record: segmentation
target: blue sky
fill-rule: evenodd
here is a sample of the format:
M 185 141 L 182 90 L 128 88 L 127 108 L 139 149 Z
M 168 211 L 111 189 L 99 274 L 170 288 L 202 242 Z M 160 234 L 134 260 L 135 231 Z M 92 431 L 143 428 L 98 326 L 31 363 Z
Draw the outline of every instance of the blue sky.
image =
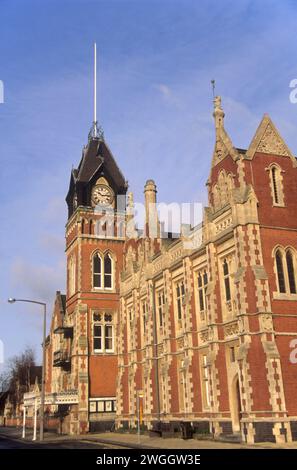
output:
M 6 358 L 21 351 L 25 345 L 33 345 L 39 352 L 41 333 L 41 317 L 38 307 L 29 307 L 23 304 L 7 305 L 8 296 L 31 297 L 51 303 L 56 290 L 65 290 L 64 228 L 66 219 L 65 197 L 72 165 L 77 166 L 92 120 L 92 44 L 96 40 L 99 54 L 99 94 L 98 113 L 108 143 L 138 200 L 142 198 L 143 186 L 147 178 L 154 178 L 158 186 L 158 199 L 165 202 L 206 201 L 205 183 L 208 176 L 214 140 L 210 79 L 216 78 L 216 92 L 222 95 L 226 126 L 235 146 L 247 147 L 264 112 L 269 113 L 293 152 L 297 154 L 297 106 L 289 102 L 289 82 L 297 76 L 296 48 L 297 10 L 295 1 L 204 0 L 141 0 L 135 1 L 41 0 L 0 0 L 0 76 L 5 88 L 5 103 L 0 105 L 0 199 L 2 206 L 0 232 L 0 339 L 4 342 Z

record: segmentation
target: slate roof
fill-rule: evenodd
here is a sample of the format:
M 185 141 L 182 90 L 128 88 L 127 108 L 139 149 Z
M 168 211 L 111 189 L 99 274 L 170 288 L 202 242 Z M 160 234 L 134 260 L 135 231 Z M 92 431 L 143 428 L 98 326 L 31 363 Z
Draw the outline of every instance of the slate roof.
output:
M 77 170 L 73 170 L 73 175 L 76 181 L 77 182 L 88 183 L 99 169 L 104 165 L 104 169 L 111 175 L 117 187 L 124 189 L 126 185 L 125 179 L 106 143 L 102 140 L 96 139 L 91 139 L 86 147 L 85 147 L 81 161 Z

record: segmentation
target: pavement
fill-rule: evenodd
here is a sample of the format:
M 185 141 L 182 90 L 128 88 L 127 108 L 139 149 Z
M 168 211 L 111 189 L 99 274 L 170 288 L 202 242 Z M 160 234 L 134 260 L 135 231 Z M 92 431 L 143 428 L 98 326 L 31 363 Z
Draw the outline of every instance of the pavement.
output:
M 38 441 L 32 442 L 33 435 L 32 430 L 26 430 L 26 438 L 22 440 L 22 430 L 18 428 L 0 427 L 0 448 L 38 448 L 42 447 L 47 448 L 66 448 L 71 449 L 75 448 L 118 449 L 122 449 L 126 448 L 133 449 L 211 449 L 275 449 L 279 448 L 288 449 L 297 449 L 297 442 L 290 444 L 286 444 L 260 443 L 249 445 L 242 443 L 233 443 L 210 440 L 200 440 L 192 439 L 186 440 L 175 438 L 170 438 L 150 437 L 147 435 L 141 435 L 140 440 L 136 434 L 120 433 L 95 433 L 84 435 L 73 436 L 65 435 L 60 435 L 50 432 L 45 432 L 43 443 Z

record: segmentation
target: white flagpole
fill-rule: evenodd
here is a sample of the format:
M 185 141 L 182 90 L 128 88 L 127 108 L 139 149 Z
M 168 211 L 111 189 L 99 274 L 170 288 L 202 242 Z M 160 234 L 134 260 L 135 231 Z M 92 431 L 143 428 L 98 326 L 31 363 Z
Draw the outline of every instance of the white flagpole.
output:
M 98 122 L 97 121 L 97 81 L 97 56 L 96 43 L 94 43 L 94 123 Z

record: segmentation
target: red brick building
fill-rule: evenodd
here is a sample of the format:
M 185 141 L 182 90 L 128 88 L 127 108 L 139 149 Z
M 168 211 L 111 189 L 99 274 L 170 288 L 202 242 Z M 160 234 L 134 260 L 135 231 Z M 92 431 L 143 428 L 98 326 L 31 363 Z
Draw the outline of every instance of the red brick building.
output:
M 195 433 L 240 434 L 243 441 L 252 442 L 267 440 L 282 442 L 297 439 L 297 366 L 292 359 L 292 341 L 297 335 L 297 172 L 296 160 L 268 116 L 264 116 L 248 150 L 235 148 L 224 127 L 224 113 L 218 96 L 214 101 L 215 145 L 207 187 L 210 204 L 205 208 L 202 225 L 183 232 L 178 238 L 162 233 L 156 215 L 156 185 L 149 179 L 145 187 L 146 231 L 142 233 L 134 227 L 132 195 L 126 200 L 127 184 L 101 134 L 95 126 L 77 169 L 72 170 L 67 201 L 69 214 L 66 229 L 67 287 L 66 300 L 58 292 L 47 350 L 47 400 L 49 413 L 63 412 L 65 431 L 75 433 L 103 429 L 136 427 L 139 413 L 144 428 L 170 435 L 177 434 L 185 421 Z M 129 231 L 124 230 L 128 221 Z

